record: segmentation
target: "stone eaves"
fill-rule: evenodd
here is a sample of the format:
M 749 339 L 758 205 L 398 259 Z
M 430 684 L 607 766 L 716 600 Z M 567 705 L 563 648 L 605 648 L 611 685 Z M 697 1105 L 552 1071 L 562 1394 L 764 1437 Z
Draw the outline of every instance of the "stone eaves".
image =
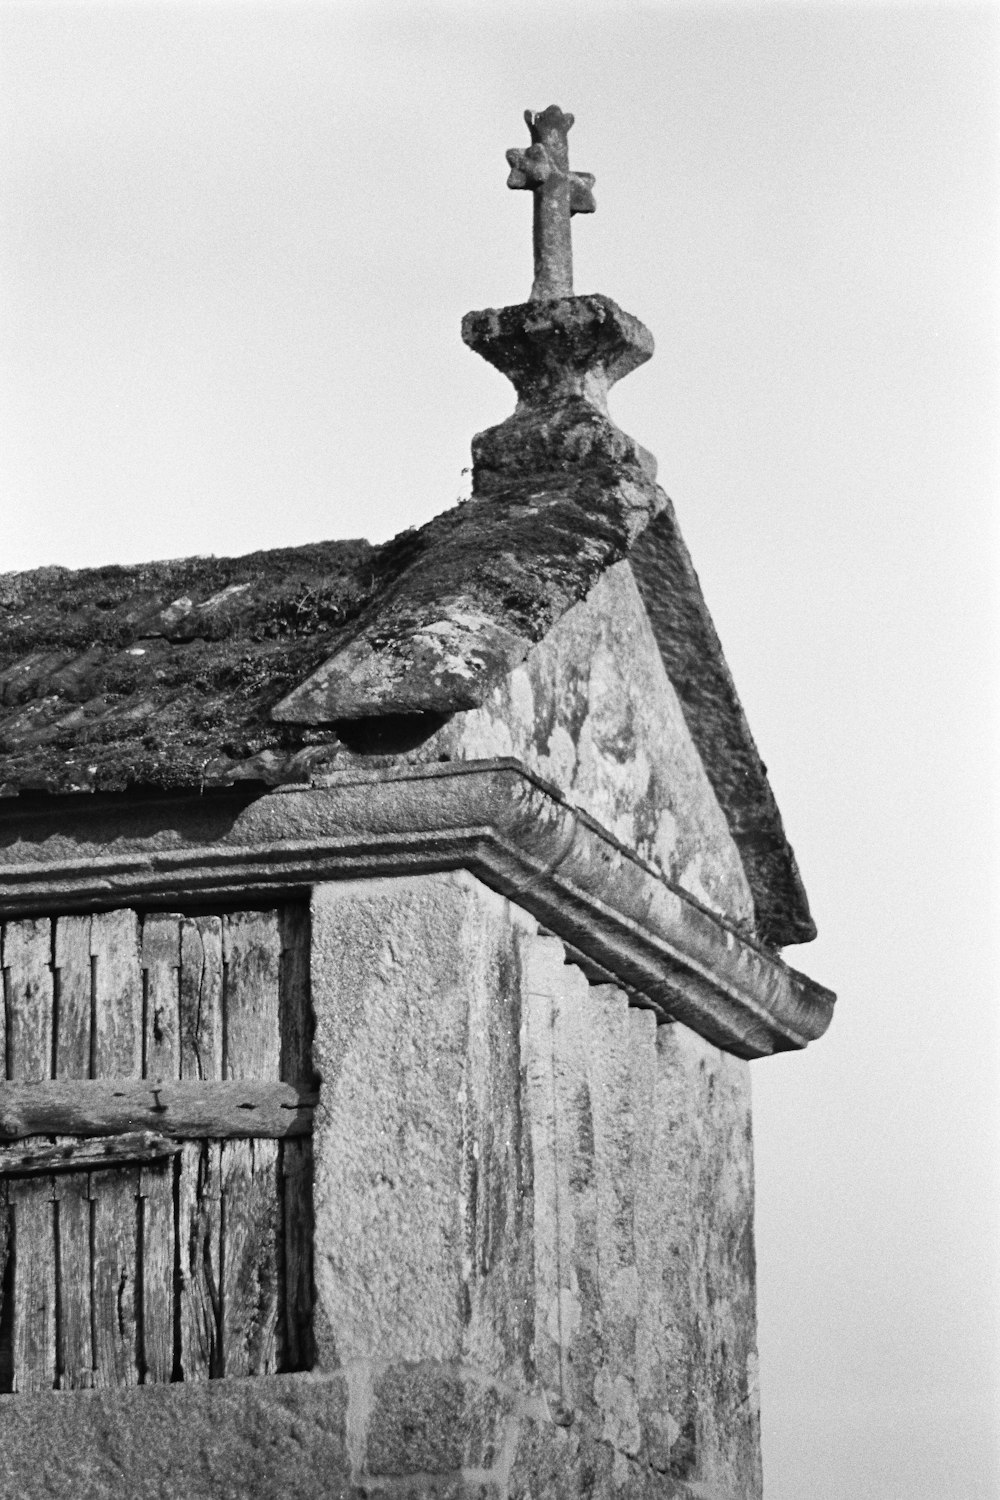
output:
M 317 882 L 463 869 L 511 899 L 559 936 L 593 981 L 616 983 L 665 1019 L 677 1019 L 723 1048 L 748 1058 L 804 1046 L 826 1031 L 835 997 L 688 895 L 514 760 L 333 771 L 312 788 L 289 786 L 262 796 L 172 799 L 169 807 L 135 801 L 101 807 L 103 799 L 77 798 L 59 808 L 30 804 L 15 830 L 0 828 L 0 909 L 11 915 L 113 906 L 136 900 L 172 905 L 189 901 L 258 900 Z

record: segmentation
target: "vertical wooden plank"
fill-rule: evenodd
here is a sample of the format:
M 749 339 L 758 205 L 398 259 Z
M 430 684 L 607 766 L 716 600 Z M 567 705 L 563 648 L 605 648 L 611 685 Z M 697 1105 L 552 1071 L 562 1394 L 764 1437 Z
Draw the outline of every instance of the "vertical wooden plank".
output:
M 84 1173 L 65 1173 L 54 1177 L 56 1249 L 56 1358 L 57 1382 L 60 1389 L 90 1388 L 93 1384 L 93 1345 L 92 1340 L 90 1210 L 88 1175 Z
M 53 1012 L 51 958 L 51 925 L 49 919 L 28 920 L 7 922 L 5 929 L 3 962 L 7 977 L 8 1017 L 7 1052 L 11 1081 L 36 1082 L 51 1077 Z
M 223 1375 L 222 1328 L 222 1147 L 218 1141 L 187 1142 L 181 1151 L 178 1206 L 178 1235 L 180 1259 L 180 1373 L 185 1381 L 201 1381 Z
M 283 1263 L 280 1276 L 281 1304 L 279 1311 L 279 1368 L 285 1371 L 309 1370 L 315 1360 L 312 1339 L 313 1295 L 313 1153 L 311 1137 L 281 1142 L 280 1161 L 283 1195 Z
M 8 1181 L 0 1178 L 0 1393 L 9 1393 L 13 1388 L 13 1311 L 12 1278 L 8 1276 L 8 1269 L 13 1272 L 12 1254 L 13 1250 L 13 1239 L 11 1213 L 8 1195 Z
M 222 1146 L 223 1232 L 223 1355 L 225 1376 L 270 1374 L 277 1369 L 277 1297 L 279 1220 L 276 1141 L 255 1139 L 225 1141 Z
M 6 929 L 4 924 L 0 923 L 0 1079 L 7 1079 L 7 1013 L 9 1008 L 8 991 L 8 980 L 6 966 L 6 959 L 4 958 Z
M 278 911 L 278 925 L 280 952 L 279 995 L 280 1033 L 280 1078 L 289 1082 L 312 1081 L 311 1055 L 313 1026 L 310 990 L 310 930 L 309 907 L 304 901 L 284 904 Z
M 87 1174 L 58 1174 L 53 1180 L 53 1197 L 56 1203 L 56 1363 L 58 1386 L 63 1389 L 89 1388 L 93 1382 L 93 1346 L 92 1342 L 90 1204 Z M 82 1079 L 90 1077 L 91 1055 L 91 919 L 89 915 L 60 917 L 55 924 L 54 949 L 54 1076 L 60 1079 Z
M 15 1273 L 14 1277 L 13 1384 L 17 1392 L 26 1393 L 52 1390 L 56 1383 L 55 1310 L 56 1302 L 54 1216 L 51 1179 L 11 1179 L 8 1188 L 14 1223 Z
M 61 916 L 55 923 L 54 958 L 54 984 L 55 1040 L 53 1077 L 65 1079 L 85 1079 L 90 1077 L 91 1059 L 91 916 Z
M 272 1373 L 277 1367 L 277 1294 L 280 1233 L 276 1141 L 227 1141 L 222 1148 L 223 1232 L 224 1238 L 222 1316 L 224 1369 L 227 1376 Z M 224 1009 L 224 1064 L 227 1078 L 278 1079 L 280 1067 L 279 994 L 280 938 L 276 911 L 231 913 L 224 920 L 223 934 L 225 970 Z
M 180 1372 L 185 1380 L 203 1380 L 222 1375 L 221 1283 L 222 1271 L 221 1148 L 219 1142 L 186 1142 L 179 1159 L 178 1223 L 180 1319 Z M 222 1075 L 222 919 L 203 917 L 183 920 L 181 931 L 181 1077 L 219 1079 Z
M 174 1362 L 174 1302 L 175 1266 L 174 1169 L 173 1162 L 140 1168 L 140 1334 L 142 1383 L 171 1381 Z M 142 923 L 142 964 L 145 974 L 144 1077 L 174 1080 L 180 1077 L 180 934 L 182 919 L 178 914 L 147 914 Z
M 92 1301 L 94 1312 L 94 1385 L 103 1388 L 134 1386 L 139 1382 L 136 1301 L 138 1272 L 137 1253 L 139 1173 L 138 1168 L 119 1168 L 90 1174 L 93 1245 L 92 1270 Z
M 140 1168 L 139 1264 L 140 1280 L 139 1310 L 140 1380 L 142 1384 L 171 1382 L 174 1364 L 175 1220 L 174 1209 L 174 1164 L 172 1160 Z
M 36 1179 L 14 1179 L 9 1185 L 14 1234 L 13 1389 L 24 1392 L 53 1389 L 56 1377 L 55 1318 L 56 1301 L 54 1215 L 51 1177 Z M 10 1080 L 35 1083 L 51 1077 L 52 1053 L 53 992 L 51 962 L 52 927 L 48 919 L 12 921 L 5 926 L 3 959 L 8 1017 L 7 1054 Z
M 280 1061 L 279 1006 L 280 937 L 276 910 L 230 913 L 223 920 L 223 954 L 225 966 L 224 1021 L 224 1077 L 232 1079 L 278 1079 Z
M 219 917 L 182 918 L 180 929 L 180 1077 L 196 1079 L 220 1079 L 222 1075 L 222 994 L 223 976 L 222 953 L 222 923 Z
M 142 966 L 145 978 L 144 1053 L 143 1077 L 176 1080 L 180 1075 L 180 1050 L 179 1039 L 180 1017 L 179 988 L 181 916 L 168 913 L 153 913 L 145 916 L 142 925 Z
M 91 1173 L 93 1255 L 92 1262 L 92 1298 L 94 1313 L 94 1384 L 100 1387 L 136 1386 L 138 1379 L 136 1309 L 139 1170 L 134 1167 Z M 122 910 L 95 916 L 92 921 L 91 946 L 93 973 L 93 1071 L 96 1078 L 137 1077 L 141 1072 L 143 1015 L 138 916 L 134 911 Z
M 13 1243 L 11 1212 L 8 1201 L 6 1181 L 0 1181 L 0 1392 L 11 1390 L 13 1382 L 13 1353 L 11 1345 L 13 1310 L 12 1282 L 9 1295 L 5 1279 L 7 1266 Z M 0 922 L 0 1079 L 8 1079 L 7 1046 L 7 1014 L 11 1001 L 8 993 L 10 984 L 4 955 L 6 931 L 5 925 Z
M 93 916 L 91 928 L 91 952 L 93 963 L 94 1005 L 94 1077 L 141 1077 L 143 1012 L 138 915 L 132 910 L 119 910 Z
M 279 1261 L 279 1368 L 286 1371 L 309 1369 L 313 1363 L 312 1334 L 313 1281 L 312 1142 L 308 1139 L 282 1141 L 278 1153 L 283 1217 Z M 281 1051 L 280 1074 L 285 1081 L 312 1081 L 312 1019 L 310 987 L 310 915 L 307 903 L 289 903 L 278 909 L 281 958 L 279 993 Z

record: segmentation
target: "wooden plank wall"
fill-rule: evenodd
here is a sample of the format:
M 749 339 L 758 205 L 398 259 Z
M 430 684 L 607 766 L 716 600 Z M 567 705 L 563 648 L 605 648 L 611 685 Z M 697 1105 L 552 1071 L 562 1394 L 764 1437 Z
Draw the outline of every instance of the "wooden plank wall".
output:
M 203 1379 L 308 1368 L 311 1361 L 311 1140 L 188 1140 L 176 1156 L 140 1165 L 0 1179 L 0 1284 L 7 1302 L 0 1320 L 0 1389 L 26 1391 Z M 308 909 L 302 903 L 270 910 L 194 916 L 130 911 L 6 922 L 2 930 L 3 1005 L 0 1009 L 0 1060 L 7 1081 L 36 1084 L 50 1079 L 245 1080 L 303 1082 L 311 1075 Z

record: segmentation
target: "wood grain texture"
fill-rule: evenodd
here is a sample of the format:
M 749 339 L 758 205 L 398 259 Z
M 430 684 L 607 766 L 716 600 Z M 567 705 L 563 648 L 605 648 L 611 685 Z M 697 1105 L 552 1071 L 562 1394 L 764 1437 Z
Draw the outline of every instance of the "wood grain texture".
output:
M 0 1090 L 0 1286 L 6 1243 L 14 1257 L 13 1384 L 19 1390 L 116 1386 L 261 1374 L 310 1366 L 312 1297 L 312 1116 L 318 1098 L 312 1086 L 308 908 L 298 902 L 274 909 L 195 917 L 127 911 L 7 923 L 2 933 L 5 1002 L 0 1017 L 0 1061 L 6 1061 L 11 1080 Z
M 62 1389 L 89 1388 L 92 1384 L 93 1358 L 91 1293 L 92 1285 L 89 1185 L 86 1176 L 70 1174 L 53 1179 L 52 1195 L 56 1203 L 54 1219 L 56 1242 L 56 1365 L 58 1386 Z M 53 975 L 54 1039 L 54 1075 L 57 1079 L 88 1080 L 91 1066 L 92 1014 L 91 924 L 90 916 L 62 916 L 55 921 Z M 73 1139 L 57 1135 L 52 1145 L 55 1150 L 76 1144 Z
M 93 963 L 94 1030 L 93 1047 L 93 1077 L 140 1077 L 142 1064 L 142 974 L 140 957 L 138 916 L 134 911 L 121 910 L 94 915 L 91 927 L 91 952 Z
M 224 1076 L 228 1079 L 276 1079 L 280 1076 L 279 995 L 280 937 L 276 910 L 230 913 L 225 917 L 223 927 L 223 952 L 225 967 L 225 1013 Z
M 62 1136 L 55 1141 L 36 1137 L 16 1146 L 0 1148 L 0 1176 L 33 1176 L 48 1173 L 84 1172 L 159 1160 L 177 1154 L 181 1149 L 180 1143 L 150 1131 L 138 1131 L 115 1136 L 89 1137 Z
M 14 1230 L 13 1389 L 24 1392 L 53 1389 L 56 1377 L 56 1251 L 52 1178 L 11 1181 L 8 1190 Z M 8 1027 L 7 1046 L 8 1072 L 13 1084 L 35 1084 L 51 1075 L 53 1022 L 52 929 L 48 919 L 8 922 L 4 935 L 4 965 L 7 978 Z
M 166 1383 L 172 1378 L 174 1357 L 175 1232 L 172 1164 L 140 1168 L 140 1334 L 142 1383 Z M 180 1076 L 180 934 L 182 917 L 171 913 L 154 913 L 145 915 L 142 924 L 142 963 L 145 973 L 144 1072 L 147 1079 L 174 1083 Z M 158 1102 L 153 1111 L 158 1121 L 163 1118 Z M 151 1128 L 145 1119 L 141 1126 Z
M 89 1078 L 91 1070 L 91 1021 L 92 999 L 91 950 L 91 918 L 87 916 L 64 916 L 56 919 L 54 949 L 54 1009 L 55 1039 L 53 1076 L 57 1078 Z
M 0 1093 L 0 1142 L 41 1135 L 102 1136 L 144 1130 L 178 1139 L 241 1138 L 259 1137 L 273 1139 L 310 1133 L 317 1095 L 299 1086 L 277 1082 L 186 1081 L 158 1084 L 152 1080 L 60 1080 L 43 1084 L 7 1084 Z
M 12 1280 L 8 1280 L 8 1265 L 12 1276 L 13 1270 L 13 1229 L 7 1182 L 0 1178 L 0 1306 L 3 1314 L 0 1318 L 0 1392 L 6 1393 L 13 1389 L 13 1305 Z
M 180 1161 L 178 1213 L 180 1371 L 185 1380 L 205 1380 L 222 1375 L 222 1212 L 221 1147 L 217 1139 L 185 1144 Z M 222 919 L 213 916 L 183 920 L 181 932 L 181 1078 L 208 1081 L 215 1099 L 223 1066 L 223 944 Z
M 292 1083 L 312 1079 L 312 1019 L 310 989 L 310 913 L 306 903 L 288 903 L 278 909 L 278 922 L 280 950 L 279 999 L 280 1027 L 280 1060 L 279 1077 Z
M 3 961 L 6 977 L 8 1024 L 7 1046 L 8 1078 L 22 1082 L 31 1082 L 50 1078 L 52 1065 L 53 988 L 51 962 L 51 925 L 48 919 L 7 922 L 5 929 Z
M 285 1139 L 280 1146 L 279 1164 L 282 1211 L 282 1234 L 279 1263 L 279 1368 L 289 1371 L 309 1369 L 313 1362 L 312 1335 L 313 1278 L 312 1143 L 309 1138 Z M 306 903 L 288 903 L 278 909 L 281 961 L 279 990 L 281 1051 L 280 1074 L 286 1080 L 313 1080 L 312 1045 L 313 1024 L 310 988 L 310 913 Z
M 222 1332 L 222 1215 L 221 1144 L 216 1141 L 187 1143 L 183 1148 L 180 1166 L 178 1233 L 180 1260 L 180 1363 L 183 1379 L 199 1381 L 223 1375 Z
M 277 1366 L 278 1269 L 281 1234 L 277 1150 L 274 1141 L 227 1139 L 222 1148 L 224 1250 L 223 1255 L 223 1356 L 226 1375 L 248 1375 L 273 1372 Z M 225 1069 L 229 1079 L 277 1080 L 280 1074 L 281 1042 L 279 1014 L 281 935 L 276 910 L 230 913 L 224 920 L 225 1002 Z
M 139 1380 L 137 1330 L 138 1226 L 139 1169 L 132 1166 L 109 1171 L 94 1171 L 90 1177 L 93 1219 L 92 1298 L 94 1313 L 94 1386 L 104 1388 L 138 1385 Z
M 86 1174 L 66 1174 L 55 1179 L 55 1222 L 57 1249 L 56 1272 L 56 1368 L 59 1389 L 91 1388 L 93 1382 L 93 1360 L 91 1296 L 92 1284 L 90 1223 L 91 1208 L 88 1181 Z
M 54 1389 L 56 1375 L 56 1309 L 54 1206 L 51 1195 L 51 1179 L 40 1182 L 29 1180 L 11 1180 L 7 1187 L 13 1215 L 15 1264 L 14 1289 L 14 1389 L 19 1392 L 34 1392 Z
M 280 1284 L 281 1288 L 279 1365 L 283 1371 L 311 1369 L 314 1357 L 312 1341 L 313 1275 L 313 1219 L 312 1198 L 313 1150 L 311 1138 L 283 1141 L 280 1148 L 283 1197 L 283 1236 Z
M 218 917 L 183 918 L 180 928 L 180 1076 L 184 1079 L 220 1079 L 222 1075 L 223 1024 L 222 1008 L 223 996 L 222 923 Z
M 171 1163 L 140 1168 L 140 1313 L 141 1383 L 167 1383 L 172 1379 L 174 1358 L 175 1219 L 174 1212 L 173 1167 Z
M 116 1170 L 94 1170 L 89 1178 L 92 1207 L 92 1302 L 94 1314 L 94 1384 L 101 1388 L 133 1386 L 139 1382 L 137 1312 L 139 1170 L 125 1164 Z M 93 982 L 93 1078 L 140 1077 L 142 1066 L 143 1036 L 143 986 L 138 915 L 129 909 L 97 914 L 92 918 L 91 943 Z M 141 1142 L 166 1144 L 155 1132 L 128 1132 L 102 1140 L 77 1140 L 77 1150 L 99 1153 L 105 1144 L 127 1162 L 145 1159 Z
M 223 1222 L 223 1365 L 226 1377 L 273 1373 L 277 1367 L 278 1256 L 279 1212 L 276 1174 L 278 1149 L 272 1141 L 226 1141 L 222 1148 Z
M 174 1080 L 180 1077 L 180 1007 L 179 984 L 180 962 L 180 916 L 168 913 L 150 913 L 142 921 L 142 966 L 145 977 L 145 1007 L 143 1049 L 145 1078 Z

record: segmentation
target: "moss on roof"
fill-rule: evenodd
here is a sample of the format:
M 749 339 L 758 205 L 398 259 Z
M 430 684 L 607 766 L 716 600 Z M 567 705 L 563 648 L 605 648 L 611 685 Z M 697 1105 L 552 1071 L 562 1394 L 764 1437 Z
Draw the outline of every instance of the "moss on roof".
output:
M 132 785 L 171 787 L 227 778 L 234 769 L 265 753 L 286 754 L 302 743 L 269 719 L 270 705 L 328 655 L 352 622 L 405 565 L 408 533 L 380 549 L 364 541 L 333 542 L 227 558 L 201 557 L 129 567 L 105 567 L 75 572 L 57 567 L 0 576 L 0 784 L 4 789 L 115 790 Z

